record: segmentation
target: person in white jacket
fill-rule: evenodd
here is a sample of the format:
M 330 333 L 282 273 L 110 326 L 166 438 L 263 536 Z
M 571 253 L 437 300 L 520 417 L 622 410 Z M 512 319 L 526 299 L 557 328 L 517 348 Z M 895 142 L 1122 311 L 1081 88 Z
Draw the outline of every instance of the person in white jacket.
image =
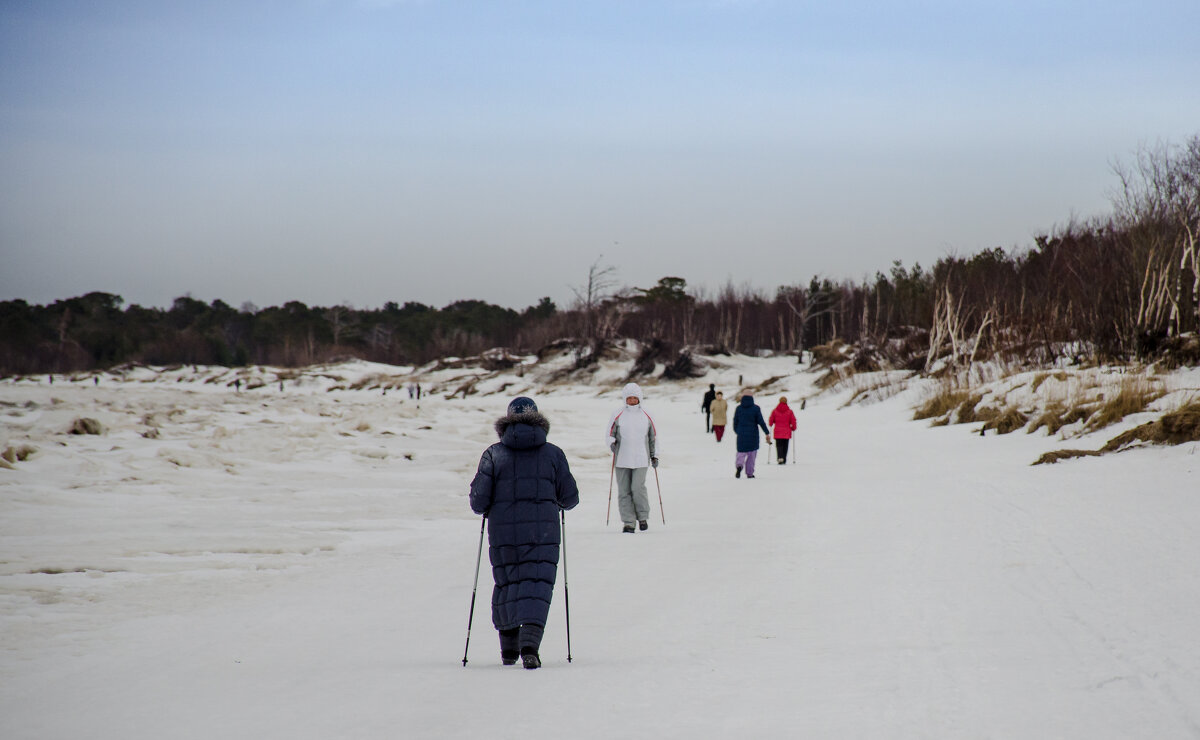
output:
M 614 455 L 614 474 L 618 489 L 618 510 L 624 525 L 623 533 L 635 533 L 635 524 L 642 530 L 647 530 L 650 510 L 649 498 L 646 485 L 647 467 L 658 467 L 656 430 L 653 420 L 642 406 L 643 392 L 636 383 L 628 383 L 622 390 L 624 405 L 613 413 L 609 420 L 607 442 Z

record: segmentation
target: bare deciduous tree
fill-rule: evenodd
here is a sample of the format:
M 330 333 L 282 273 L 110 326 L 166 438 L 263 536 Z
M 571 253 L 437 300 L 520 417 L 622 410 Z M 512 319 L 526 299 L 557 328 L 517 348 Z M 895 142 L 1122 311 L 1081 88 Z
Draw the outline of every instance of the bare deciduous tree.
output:
M 603 254 L 589 268 L 586 284 L 580 287 L 571 287 L 576 297 L 576 308 L 582 321 L 582 337 L 589 342 L 596 339 L 601 328 L 607 329 L 611 328 L 611 319 L 601 322 L 598 315 L 603 304 L 612 297 L 612 290 L 616 283 L 614 267 L 602 265 Z
M 1200 304 L 1197 295 L 1200 290 L 1200 273 L 1197 269 L 1197 235 L 1200 230 L 1200 136 L 1196 136 L 1180 148 L 1162 143 L 1140 149 L 1132 165 L 1118 164 L 1113 167 L 1121 183 L 1120 193 L 1114 200 L 1117 218 L 1124 232 L 1128 234 L 1141 279 L 1136 330 L 1141 334 L 1153 334 L 1160 331 L 1167 336 L 1177 336 L 1184 328 L 1185 287 L 1191 287 L 1191 324 L 1200 327 Z M 1190 272 L 1191 281 L 1185 280 Z
M 324 317 L 328 323 L 333 337 L 333 348 L 340 346 L 342 335 L 353 329 L 353 309 L 350 303 L 345 303 L 333 306 L 324 311 Z
M 802 353 L 805 348 L 804 343 L 805 332 L 810 323 L 824 316 L 833 314 L 838 304 L 832 300 L 834 296 L 832 291 L 819 290 L 814 292 L 798 286 L 780 288 L 779 295 L 791 311 L 798 319 L 800 324 L 797 343 L 795 348 Z M 815 277 L 813 283 L 817 282 Z

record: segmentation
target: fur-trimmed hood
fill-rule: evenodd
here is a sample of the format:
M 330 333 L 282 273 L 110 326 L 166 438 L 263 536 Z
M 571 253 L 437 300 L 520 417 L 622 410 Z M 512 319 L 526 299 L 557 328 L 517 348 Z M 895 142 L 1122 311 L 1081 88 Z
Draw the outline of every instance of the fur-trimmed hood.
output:
M 516 449 L 525 449 L 539 446 L 546 443 L 547 436 L 550 430 L 550 422 L 539 411 L 525 411 L 515 414 L 507 414 L 496 421 L 494 427 L 502 443 L 506 446 Z

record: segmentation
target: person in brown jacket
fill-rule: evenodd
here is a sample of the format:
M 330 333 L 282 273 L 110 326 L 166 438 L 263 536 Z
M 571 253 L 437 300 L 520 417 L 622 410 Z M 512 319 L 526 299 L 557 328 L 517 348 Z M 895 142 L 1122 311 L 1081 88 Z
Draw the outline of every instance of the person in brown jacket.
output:
M 723 396 L 722 392 L 716 392 L 714 400 L 710 403 L 710 410 L 712 417 L 712 430 L 715 435 L 718 442 L 722 440 L 723 435 L 727 421 L 727 403 Z

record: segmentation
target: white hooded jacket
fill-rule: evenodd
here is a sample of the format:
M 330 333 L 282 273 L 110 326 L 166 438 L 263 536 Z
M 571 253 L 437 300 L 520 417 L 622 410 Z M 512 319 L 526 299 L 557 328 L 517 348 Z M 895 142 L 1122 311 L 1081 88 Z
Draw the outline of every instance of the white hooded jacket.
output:
M 644 394 L 636 383 L 629 383 L 622 389 L 622 400 L 632 396 L 638 398 L 639 404 L 630 406 L 625 403 L 611 415 L 608 426 L 607 443 L 610 448 L 617 443 L 615 462 L 615 467 L 626 468 L 644 468 L 650 466 L 652 458 L 657 457 L 656 431 L 653 420 L 640 403 Z

